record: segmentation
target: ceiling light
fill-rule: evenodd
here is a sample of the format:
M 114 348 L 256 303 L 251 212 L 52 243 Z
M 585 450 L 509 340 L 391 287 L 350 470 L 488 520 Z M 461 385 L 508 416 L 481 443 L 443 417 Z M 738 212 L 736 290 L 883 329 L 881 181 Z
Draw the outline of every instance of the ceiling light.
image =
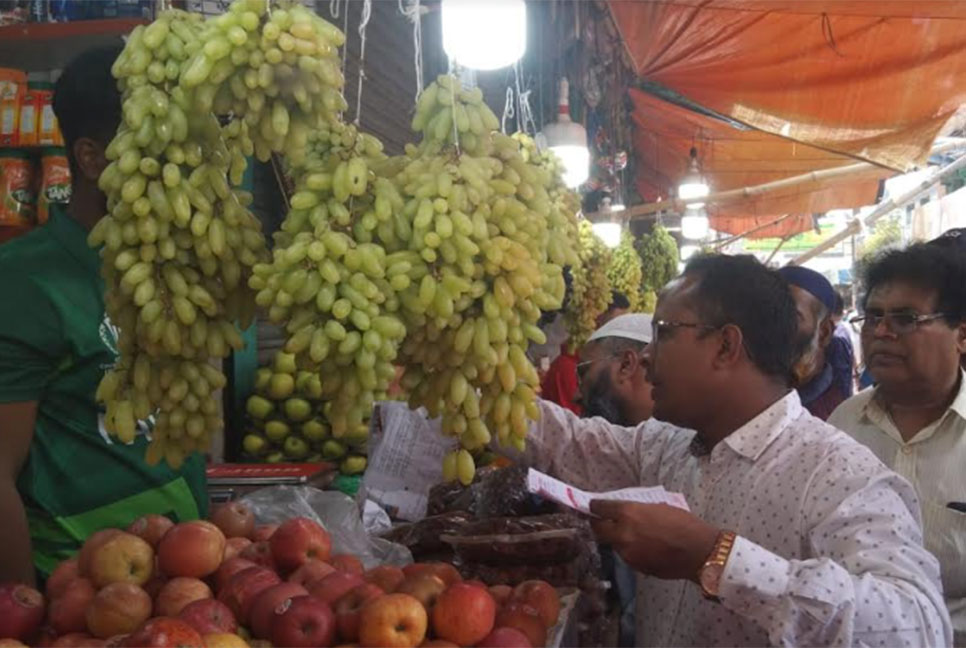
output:
M 678 188 L 678 197 L 682 200 L 688 200 L 698 198 L 703 198 L 709 195 L 710 189 L 708 185 L 700 173 L 700 169 L 697 158 L 697 151 L 695 147 L 690 148 L 690 160 L 688 173 L 683 178 Z M 692 202 L 686 205 L 688 209 L 699 209 L 705 205 L 704 201 Z
M 524 0 L 442 0 L 442 26 L 444 50 L 450 59 L 465 67 L 478 70 L 492 70 L 508 66 L 519 60 L 525 54 L 527 41 L 527 14 Z
M 597 222 L 592 224 L 592 230 L 608 248 L 615 248 L 620 244 L 621 234 L 621 224 L 612 222 Z
M 567 79 L 563 78 L 560 83 L 560 92 L 557 121 L 545 126 L 543 131 L 548 147 L 559 157 L 564 168 L 563 178 L 565 183 L 568 187 L 575 188 L 584 183 L 589 176 L 590 154 L 587 144 L 587 133 L 582 125 L 571 120 L 569 109 L 569 85 Z

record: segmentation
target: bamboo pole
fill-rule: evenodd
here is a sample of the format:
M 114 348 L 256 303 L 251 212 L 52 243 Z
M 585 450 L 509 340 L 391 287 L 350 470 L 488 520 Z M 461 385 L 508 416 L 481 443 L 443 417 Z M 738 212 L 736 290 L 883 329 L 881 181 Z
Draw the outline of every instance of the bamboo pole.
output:
M 816 182 L 850 175 L 882 167 L 868 162 L 862 162 L 832 168 L 816 170 L 807 173 L 757 185 L 713 193 L 703 198 L 695 198 L 686 200 L 676 199 L 638 205 L 625 209 L 621 214 L 621 220 L 629 221 L 651 216 L 660 211 L 681 211 L 689 204 L 698 202 L 711 203 L 720 203 L 743 199 L 751 198 L 780 189 L 791 187 L 811 182 Z M 936 155 L 966 146 L 966 139 L 958 139 L 933 146 L 929 155 Z M 610 214 L 599 212 L 584 215 L 591 221 L 610 218 Z
M 769 228 L 797 215 L 798 214 L 786 214 L 778 218 L 740 233 L 714 243 L 714 249 L 719 250 L 736 241 L 762 230 Z
M 858 218 L 854 219 L 842 230 L 831 236 L 803 254 L 789 261 L 789 265 L 800 265 L 815 257 L 853 235 L 861 231 L 863 224 L 867 227 L 883 216 L 895 209 L 915 200 L 931 190 L 933 186 L 939 182 L 946 176 L 966 167 L 966 154 L 938 170 L 916 187 L 896 198 L 885 201 L 878 206 L 862 220 Z

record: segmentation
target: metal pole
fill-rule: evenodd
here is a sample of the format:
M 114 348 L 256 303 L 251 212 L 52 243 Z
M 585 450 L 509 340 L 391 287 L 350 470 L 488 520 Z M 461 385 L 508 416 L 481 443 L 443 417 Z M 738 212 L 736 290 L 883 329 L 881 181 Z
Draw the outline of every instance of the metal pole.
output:
M 864 219 L 864 225 L 868 226 L 893 210 L 917 199 L 931 190 L 933 186 L 942 180 L 946 176 L 966 167 L 966 154 L 940 169 L 913 189 L 898 197 L 883 202 Z M 859 232 L 862 226 L 859 219 L 854 219 L 841 231 L 833 235 L 810 250 L 790 261 L 788 265 L 800 265 L 815 257 L 849 237 Z

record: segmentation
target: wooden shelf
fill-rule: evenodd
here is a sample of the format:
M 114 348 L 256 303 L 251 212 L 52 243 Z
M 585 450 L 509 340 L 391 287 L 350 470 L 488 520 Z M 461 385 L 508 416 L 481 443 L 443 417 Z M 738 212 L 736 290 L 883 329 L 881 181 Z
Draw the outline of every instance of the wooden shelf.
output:
M 87 48 L 121 42 L 121 37 L 147 21 L 137 18 L 117 18 L 59 23 L 24 23 L 0 27 L 0 67 L 11 67 L 25 70 L 29 72 L 62 68 L 71 58 Z

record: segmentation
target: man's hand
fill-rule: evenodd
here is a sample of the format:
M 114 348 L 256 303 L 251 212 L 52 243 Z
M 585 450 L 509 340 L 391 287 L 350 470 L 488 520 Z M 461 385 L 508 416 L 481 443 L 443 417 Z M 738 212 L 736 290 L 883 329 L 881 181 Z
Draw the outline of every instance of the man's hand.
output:
M 619 501 L 593 500 L 590 506 L 591 512 L 597 516 L 591 523 L 599 542 L 611 545 L 615 550 L 634 570 L 663 579 L 685 579 L 696 580 L 700 569 L 713 550 L 719 530 L 687 511 L 664 504 L 644 504 Z

